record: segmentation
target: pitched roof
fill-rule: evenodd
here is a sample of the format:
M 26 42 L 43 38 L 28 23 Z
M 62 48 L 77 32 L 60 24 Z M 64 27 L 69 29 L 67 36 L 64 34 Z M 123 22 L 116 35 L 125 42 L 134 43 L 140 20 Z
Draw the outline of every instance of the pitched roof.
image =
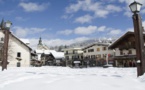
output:
M 29 43 L 28 44 L 30 43 L 29 39 L 20 38 L 21 41 L 25 43 Z
M 103 43 L 97 42 L 99 43 L 95 43 L 90 45 L 83 48 L 84 49 L 82 50 L 87 49 L 91 47 L 96 45 L 101 46 L 109 46 L 111 44 L 109 43 Z
M 41 53 L 47 54 L 51 54 L 56 58 L 64 58 L 64 53 L 62 52 L 57 52 L 54 50 L 36 50 L 36 53 L 43 54 Z
M 10 35 L 17 40 L 22 44 L 28 48 L 29 50 L 33 50 L 31 48 L 22 41 L 17 37 L 10 32 L 9 35 Z M 3 31 L 1 30 L 0 30 L 1 32 Z
M 71 50 L 69 51 L 74 50 L 82 50 L 82 48 L 66 48 L 62 49 L 63 51 L 68 50 L 66 51 Z
M 120 43 L 123 38 L 127 38 L 125 37 L 130 34 L 134 34 L 134 32 L 130 31 L 127 32 L 119 38 L 109 46 L 109 50 L 110 49 L 116 48 L 115 47 L 117 43 L 118 45 L 119 41 Z
M 10 32 L 10 35 L 20 42 L 22 43 L 20 44 L 22 44 L 28 48 L 30 49 L 28 50 L 33 50 L 31 48 L 22 41 L 17 37 Z
M 64 58 L 64 53 L 62 52 L 51 51 L 52 55 L 56 58 Z
M 117 47 L 116 46 L 122 42 L 124 40 L 125 40 L 130 36 L 134 36 L 135 38 L 134 33 L 133 31 L 129 31 L 127 32 L 119 38 L 109 46 L 109 49 L 113 49 Z M 143 32 L 144 38 L 145 36 L 145 32 Z

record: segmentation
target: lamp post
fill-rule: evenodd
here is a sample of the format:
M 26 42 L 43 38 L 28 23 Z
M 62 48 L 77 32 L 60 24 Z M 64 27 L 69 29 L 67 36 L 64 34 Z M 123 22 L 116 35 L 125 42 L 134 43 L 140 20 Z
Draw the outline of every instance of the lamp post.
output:
M 145 62 L 144 49 L 144 45 L 143 32 L 142 23 L 140 14 L 139 14 L 142 4 L 139 3 L 135 1 L 129 5 L 130 8 L 133 14 L 132 19 L 133 17 L 134 31 L 135 38 L 136 48 L 136 57 L 137 61 L 141 61 L 139 62 L 137 62 L 137 76 L 140 76 L 144 74 L 145 70 Z
M 8 55 L 8 48 L 9 36 L 10 30 L 9 32 L 10 28 L 10 26 L 13 24 L 9 21 L 8 21 L 4 23 L 4 27 L 2 29 L 4 33 L 4 39 L 3 52 L 3 56 L 2 67 L 2 71 L 5 69 L 7 69 L 7 65 L 8 63 L 7 59 Z

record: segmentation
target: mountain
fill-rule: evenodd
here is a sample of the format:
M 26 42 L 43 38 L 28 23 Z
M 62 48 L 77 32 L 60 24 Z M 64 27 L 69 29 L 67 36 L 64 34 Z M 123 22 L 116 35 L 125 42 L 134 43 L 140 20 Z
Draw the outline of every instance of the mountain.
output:
M 77 47 L 78 49 L 78 47 L 82 48 L 92 44 L 95 43 L 101 42 L 102 43 L 112 43 L 117 39 L 115 38 L 101 38 L 97 39 L 92 39 L 86 40 L 82 42 L 76 43 L 74 43 L 70 45 L 66 45 L 62 46 L 64 45 L 58 46 L 56 46 L 49 48 L 57 51 L 62 51 L 62 49 L 67 48 L 73 48 Z

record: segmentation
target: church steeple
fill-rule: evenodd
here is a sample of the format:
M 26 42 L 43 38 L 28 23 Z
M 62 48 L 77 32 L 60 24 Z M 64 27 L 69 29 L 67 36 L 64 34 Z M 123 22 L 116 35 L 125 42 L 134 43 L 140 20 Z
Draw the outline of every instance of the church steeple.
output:
M 40 36 L 38 45 L 42 45 L 42 41 Z
M 49 48 L 45 45 L 42 44 L 42 40 L 40 36 L 39 41 L 37 47 L 38 50 L 48 50 Z

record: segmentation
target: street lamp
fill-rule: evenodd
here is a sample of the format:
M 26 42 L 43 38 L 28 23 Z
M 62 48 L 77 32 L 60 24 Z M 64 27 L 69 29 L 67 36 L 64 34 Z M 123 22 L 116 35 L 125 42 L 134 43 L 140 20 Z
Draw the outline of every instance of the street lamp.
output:
M 136 48 L 136 57 L 137 61 L 140 61 L 140 63 L 137 63 L 137 76 L 140 76 L 144 74 L 145 70 L 145 61 L 144 50 L 144 46 L 143 31 L 141 17 L 139 14 L 142 4 L 139 3 L 135 1 L 129 5 L 130 8 L 133 13 L 132 19 L 133 17 L 134 31 L 135 38 Z
M 12 24 L 11 21 L 9 21 L 9 20 L 5 22 L 5 30 L 9 30 Z
M 8 63 L 7 59 L 8 55 L 8 48 L 9 36 L 10 30 L 9 32 L 10 28 L 10 26 L 13 24 L 9 21 L 3 23 L 4 25 L 3 24 L 4 27 L 2 29 L 4 33 L 4 39 L 3 52 L 3 56 L 2 67 L 2 71 L 5 69 L 7 69 L 7 65 Z
M 129 5 L 130 8 L 133 13 L 139 13 L 141 8 L 142 4 L 139 3 L 135 1 Z

